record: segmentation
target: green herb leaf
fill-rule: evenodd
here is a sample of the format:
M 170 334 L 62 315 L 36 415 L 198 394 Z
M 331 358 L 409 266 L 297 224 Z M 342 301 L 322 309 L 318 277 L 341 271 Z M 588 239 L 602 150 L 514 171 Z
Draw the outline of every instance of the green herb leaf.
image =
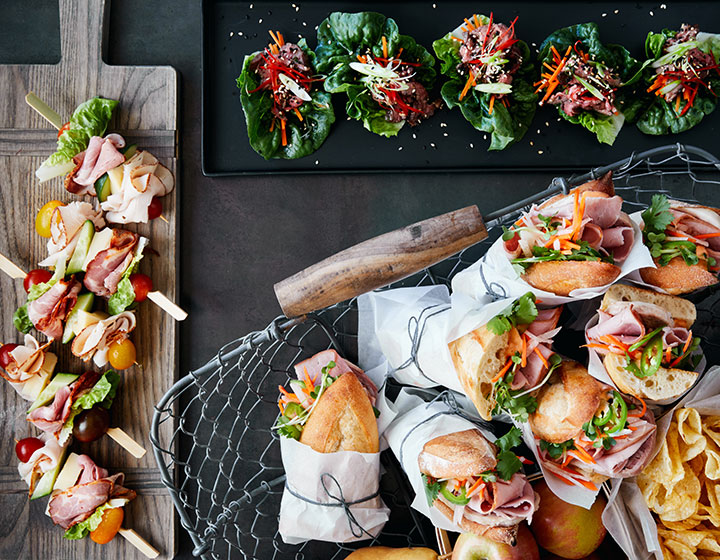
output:
M 541 439 L 539 443 L 540 449 L 546 451 L 552 459 L 556 459 L 562 456 L 564 452 L 571 449 L 575 449 L 575 445 L 573 440 L 571 439 L 559 444 L 551 443 Z
M 507 481 L 511 479 L 513 475 L 522 469 L 522 464 L 516 454 L 510 451 L 501 451 L 497 456 L 497 461 L 496 470 L 500 478 Z
M 508 307 L 489 321 L 487 325 L 487 329 L 494 334 L 499 335 L 509 331 L 517 325 L 530 324 L 536 319 L 538 312 L 535 302 L 536 298 L 532 292 L 528 292 L 516 300 Z
M 442 484 L 435 479 L 423 473 L 421 475 L 424 484 L 426 495 L 427 500 L 429 505 L 432 505 L 437 498 Z

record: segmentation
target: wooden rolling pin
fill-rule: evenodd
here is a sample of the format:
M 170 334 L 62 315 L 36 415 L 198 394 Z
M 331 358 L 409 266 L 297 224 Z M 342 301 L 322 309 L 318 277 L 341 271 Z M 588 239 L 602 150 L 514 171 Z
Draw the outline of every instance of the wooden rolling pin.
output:
M 376 237 L 340 252 L 276 284 L 274 290 L 279 303 L 286 317 L 298 317 L 398 281 L 431 266 L 460 251 L 481 241 L 487 237 L 486 228 L 477 206 L 473 205 L 419 222 Z

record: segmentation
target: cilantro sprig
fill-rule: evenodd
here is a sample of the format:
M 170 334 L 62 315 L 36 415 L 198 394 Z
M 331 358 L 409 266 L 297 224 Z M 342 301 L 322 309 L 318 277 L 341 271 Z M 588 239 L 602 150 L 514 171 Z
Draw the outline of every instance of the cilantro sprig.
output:
M 531 292 L 527 292 L 504 310 L 489 321 L 487 325 L 487 329 L 494 334 L 501 335 L 520 324 L 530 324 L 537 318 L 538 312 L 536 305 L 536 296 Z
M 442 483 L 431 477 L 423 473 L 421 475 L 424 485 L 426 496 L 428 503 L 432 505 L 437 498 L 443 483 Z
M 541 439 L 539 443 L 540 449 L 547 452 L 549 456 L 553 459 L 557 459 L 561 457 L 566 451 L 570 450 L 575 449 L 575 445 L 574 440 L 571 439 L 559 444 L 551 443 Z

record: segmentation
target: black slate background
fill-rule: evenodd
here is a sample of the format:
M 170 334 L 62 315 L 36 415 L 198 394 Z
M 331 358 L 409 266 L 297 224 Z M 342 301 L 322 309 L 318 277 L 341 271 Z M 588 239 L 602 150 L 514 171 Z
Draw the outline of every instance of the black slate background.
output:
M 474 203 L 486 214 L 546 186 L 553 176 L 551 172 L 460 174 L 355 175 L 207 178 L 201 174 L 201 4 L 199 0 L 117 0 L 111 5 L 109 38 L 106 59 L 110 64 L 173 65 L 181 75 L 181 115 L 180 250 L 180 305 L 191 313 L 180 329 L 180 376 L 206 362 L 223 344 L 252 330 L 261 328 L 281 313 L 272 291 L 273 283 L 339 250 L 390 229 Z M 47 63 L 57 62 L 61 54 L 56 0 L 3 0 L 0 21 L 0 64 Z M 190 558 L 191 542 L 182 530 L 178 558 Z M 617 2 L 621 5 L 637 6 L 634 2 Z M 18 188 L 3 184 L 1 188 Z

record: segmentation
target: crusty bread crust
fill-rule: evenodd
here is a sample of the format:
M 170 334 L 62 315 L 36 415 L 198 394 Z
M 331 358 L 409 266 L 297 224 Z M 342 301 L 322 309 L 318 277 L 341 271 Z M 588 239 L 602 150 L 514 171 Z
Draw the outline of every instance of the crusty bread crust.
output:
M 573 195 L 576 191 L 581 194 L 587 191 L 592 191 L 605 194 L 609 197 L 615 196 L 614 183 L 612 178 L 613 172 L 609 171 L 601 177 L 582 184 L 570 190 L 570 195 L 559 194 L 552 197 L 539 206 L 541 209 L 550 205 L 566 196 Z
M 600 405 L 603 385 L 591 376 L 581 364 L 573 361 L 563 361 L 551 378 L 540 390 L 537 396 L 538 409 L 529 418 L 530 425 L 535 435 L 551 443 L 562 443 L 577 436 L 582 431 L 582 426 L 592 418 Z
M 497 464 L 496 454 L 497 450 L 496 446 L 485 438 L 478 429 L 470 429 L 437 437 L 425 443 L 418 457 L 419 471 L 436 479 L 457 478 L 467 478 L 494 469 Z
M 624 284 L 615 284 L 608 289 L 604 296 L 601 304 L 600 309 L 604 311 L 608 309 L 613 303 L 620 302 L 639 302 L 655 304 L 669 312 L 672 316 L 677 326 L 682 326 L 688 328 L 693 325 L 697 317 L 697 313 L 695 305 L 691 302 L 687 300 L 676 296 L 658 293 L 658 292 Z
M 479 536 L 483 536 L 495 541 L 513 546 L 516 544 L 516 540 L 518 529 L 518 524 L 509 526 L 486 526 L 470 520 L 463 516 L 459 525 L 462 530 Z M 453 510 L 440 500 L 436 500 L 433 504 L 442 514 L 452 521 L 453 519 Z
M 602 359 L 606 370 L 619 390 L 624 393 L 650 401 L 661 401 L 667 399 L 673 399 L 682 395 L 692 387 L 697 379 L 699 373 L 675 368 L 670 369 L 662 367 L 652 376 L 640 379 L 625 369 L 626 360 L 624 356 L 613 354 L 608 354 Z
M 339 451 L 354 451 L 366 453 L 377 453 L 379 449 L 379 438 L 376 418 L 371 403 L 363 386 L 352 371 L 342 375 L 325 390 L 308 419 L 301 434 L 300 442 L 321 453 L 329 453 Z
M 466 395 L 471 399 L 482 418 L 489 421 L 496 403 L 491 393 L 493 385 L 492 380 L 505 365 L 508 357 L 521 349 L 521 338 L 516 328 L 500 335 L 493 334 L 483 326 L 451 342 L 448 346 L 457 375 Z
M 546 261 L 532 264 L 521 277 L 533 287 L 554 293 L 561 296 L 569 296 L 573 290 L 601 286 L 611 283 L 620 275 L 621 269 L 617 265 L 600 261 Z
M 428 548 L 420 548 L 416 547 L 406 548 L 392 548 L 381 546 L 374 546 L 356 550 L 348 556 L 345 560 L 437 560 L 438 554 L 434 551 Z
M 701 288 L 713 285 L 718 283 L 718 276 L 707 270 L 707 260 L 701 259 L 696 265 L 687 265 L 680 256 L 674 258 L 665 266 L 659 266 L 655 268 L 640 268 L 641 279 L 648 284 L 658 287 L 673 295 L 687 294 Z

